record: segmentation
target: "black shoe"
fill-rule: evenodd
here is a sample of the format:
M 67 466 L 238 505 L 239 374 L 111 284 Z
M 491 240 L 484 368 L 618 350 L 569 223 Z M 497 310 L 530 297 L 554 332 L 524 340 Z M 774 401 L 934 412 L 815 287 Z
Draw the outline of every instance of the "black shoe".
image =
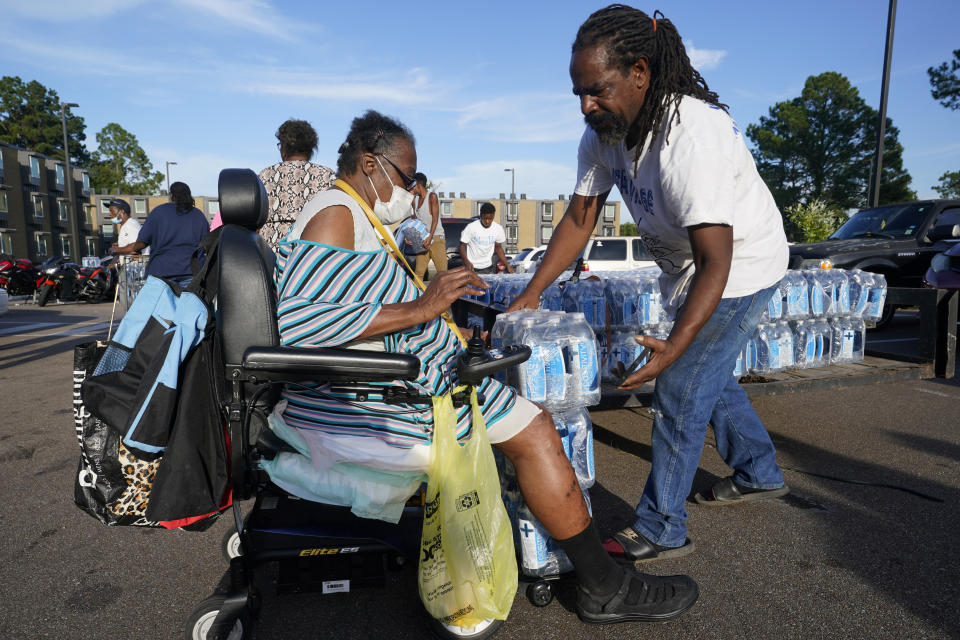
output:
M 685 556 L 695 550 L 695 545 L 689 538 L 685 539 L 684 544 L 678 547 L 669 547 L 653 543 L 635 530 L 631 525 L 614 534 L 612 538 L 603 541 L 603 547 L 614 559 L 621 561 L 639 563 Z
M 577 598 L 577 614 L 582 621 L 592 624 L 606 624 L 633 621 L 665 621 L 681 615 L 692 607 L 698 599 L 699 591 L 697 584 L 688 576 L 681 575 L 664 577 L 638 573 L 625 568 L 621 585 L 616 593 L 604 599 L 597 598 L 578 585 Z

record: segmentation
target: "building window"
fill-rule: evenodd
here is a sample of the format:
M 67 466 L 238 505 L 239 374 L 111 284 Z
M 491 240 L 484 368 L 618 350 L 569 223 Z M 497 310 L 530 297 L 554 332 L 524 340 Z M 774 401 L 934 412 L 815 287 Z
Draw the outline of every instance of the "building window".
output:
M 84 210 L 86 223 L 89 227 L 94 228 L 96 227 L 96 209 L 94 205 L 90 204 L 84 204 Z
M 34 209 L 34 217 L 39 218 L 44 218 L 43 196 L 39 194 L 32 194 L 32 201 Z
M 8 198 L 7 194 L 5 190 L 0 190 L 0 212 L 4 213 L 8 212 Z
M 614 236 L 614 227 L 610 226 L 604 226 L 602 229 L 602 235 L 605 236 Z
M 31 156 L 30 159 L 30 164 L 31 178 L 39 180 L 40 176 L 40 158 Z
M 450 201 L 442 201 L 441 204 L 441 215 L 447 217 L 452 216 L 452 207 L 453 203 Z
M 553 221 L 553 203 L 542 203 L 542 219 L 545 221 Z
M 62 253 L 63 257 L 67 257 L 71 256 L 71 237 L 65 235 L 61 236 L 60 235 Z
M 42 233 L 36 233 L 35 236 L 36 248 L 36 252 L 38 257 L 46 257 L 48 254 L 48 250 L 47 239 L 46 234 Z
M 12 234 L 3 232 L 5 233 L 0 233 L 0 253 L 13 254 L 13 249 Z
M 65 184 L 64 179 L 64 166 L 57 163 L 56 168 L 56 181 L 57 185 L 62 187 Z
M 85 193 L 89 193 L 90 189 L 89 174 L 85 172 L 82 175 L 82 188 Z
M 505 205 L 505 219 L 508 221 L 517 221 L 518 217 L 518 203 L 514 202 L 506 202 Z
M 86 243 L 86 255 L 90 256 L 94 256 L 98 255 L 98 239 L 94 237 L 87 237 L 85 241 Z
M 60 221 L 67 221 L 69 217 L 68 212 L 68 202 L 64 199 L 58 199 L 58 216 Z
M 550 225 L 541 225 L 541 233 L 542 243 L 548 243 L 552 236 L 552 233 L 554 228 Z
M 135 214 L 140 215 L 145 215 L 147 212 L 147 203 L 145 198 L 139 198 L 134 200 L 134 205 L 133 209 Z
M 505 229 L 507 242 L 512 243 L 516 243 L 518 238 L 518 227 L 513 225 L 509 225 L 505 227 Z
M 604 206 L 604 213 L 603 217 L 604 221 L 615 221 L 615 216 L 616 208 L 614 204 L 610 203 L 606 203 Z
M 102 199 L 99 201 L 101 214 L 105 215 L 109 217 L 110 212 L 109 209 L 109 203 L 110 199 Z
M 214 217 L 219 213 L 219 200 L 208 200 L 207 203 L 207 212 L 209 216 Z

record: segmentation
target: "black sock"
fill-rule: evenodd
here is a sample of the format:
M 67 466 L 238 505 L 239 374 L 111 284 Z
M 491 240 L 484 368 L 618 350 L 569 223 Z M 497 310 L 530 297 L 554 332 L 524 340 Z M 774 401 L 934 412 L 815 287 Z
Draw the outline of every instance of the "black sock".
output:
M 592 519 L 585 529 L 571 538 L 555 541 L 569 558 L 575 569 L 580 586 L 592 595 L 600 598 L 613 595 L 621 586 L 624 569 L 619 566 L 602 547 L 599 535 Z

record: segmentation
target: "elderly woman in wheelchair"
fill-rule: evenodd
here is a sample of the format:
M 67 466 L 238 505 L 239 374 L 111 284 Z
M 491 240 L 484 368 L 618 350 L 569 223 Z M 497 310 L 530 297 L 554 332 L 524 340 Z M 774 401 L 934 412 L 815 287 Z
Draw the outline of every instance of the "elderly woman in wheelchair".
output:
M 455 362 L 463 347 L 443 314 L 453 302 L 465 294 L 477 293 L 487 285 L 471 271 L 461 267 L 438 274 L 423 291 L 381 243 L 374 225 L 394 223 L 409 215 L 417 163 L 414 137 L 402 123 L 370 110 L 354 121 L 339 154 L 337 184 L 308 203 L 278 250 L 276 270 L 278 328 L 282 345 L 301 347 L 339 347 L 414 355 L 422 363 L 417 379 L 400 384 L 425 397 L 449 394 L 457 385 Z M 400 404 L 365 395 L 350 394 L 328 385 L 287 385 L 270 420 L 273 431 L 303 454 L 299 469 L 269 468 L 272 480 L 295 495 L 320 500 L 352 496 L 355 513 L 395 521 L 406 499 L 419 487 L 428 465 L 433 419 L 431 405 Z M 489 377 L 477 385 L 490 442 L 514 463 L 523 496 L 532 512 L 568 555 L 577 575 L 577 612 L 583 621 L 596 623 L 669 619 L 689 609 L 699 596 L 696 584 L 686 576 L 654 577 L 620 566 L 604 551 L 551 418 L 546 411 Z M 471 428 L 470 406 L 458 408 L 457 437 L 467 439 Z

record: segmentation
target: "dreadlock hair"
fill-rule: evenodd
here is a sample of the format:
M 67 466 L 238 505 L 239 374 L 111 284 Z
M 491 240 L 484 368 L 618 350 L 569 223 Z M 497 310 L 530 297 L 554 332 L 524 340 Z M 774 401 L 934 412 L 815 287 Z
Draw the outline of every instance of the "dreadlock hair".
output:
M 595 46 L 604 46 L 611 64 L 626 74 L 640 58 L 646 58 L 650 71 L 650 82 L 636 124 L 639 135 L 635 160 L 639 160 L 642 144 L 648 132 L 652 131 L 654 139 L 663 127 L 669 128 L 669 123 L 664 121 L 671 105 L 679 106 L 682 96 L 687 95 L 707 102 L 727 111 L 727 105 L 720 103 L 718 95 L 710 90 L 700 73 L 692 67 L 679 33 L 673 24 L 657 10 L 652 18 L 642 11 L 622 4 L 614 4 L 595 12 L 580 26 L 572 47 L 572 53 Z M 678 124 L 679 112 L 675 110 Z
M 341 145 L 338 151 L 337 169 L 339 175 L 352 175 L 356 170 L 358 162 L 363 153 L 371 153 L 377 155 L 384 155 L 388 150 L 392 149 L 398 140 L 405 140 L 415 147 L 415 140 L 411 131 L 399 121 L 373 110 L 368 110 L 361 116 L 353 119 L 346 141 Z
M 191 210 L 195 207 L 195 202 L 188 185 L 180 181 L 170 184 L 170 200 L 175 204 L 177 212 L 186 212 Z

